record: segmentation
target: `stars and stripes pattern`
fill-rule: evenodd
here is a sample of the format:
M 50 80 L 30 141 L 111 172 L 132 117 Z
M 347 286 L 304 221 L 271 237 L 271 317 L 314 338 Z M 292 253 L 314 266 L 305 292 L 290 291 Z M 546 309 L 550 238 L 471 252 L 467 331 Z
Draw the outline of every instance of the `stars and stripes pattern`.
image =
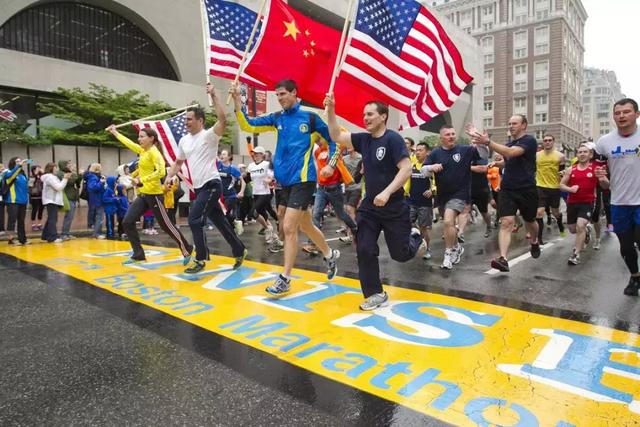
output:
M 234 79 L 240 66 L 242 58 L 250 37 L 253 26 L 257 18 L 257 13 L 236 3 L 220 0 L 204 0 L 205 4 L 207 27 L 209 31 L 208 37 L 209 45 L 207 50 L 210 54 L 208 61 L 209 74 L 229 79 Z M 262 82 L 242 72 L 239 80 L 260 89 L 268 89 Z M 249 54 L 254 49 L 262 24 L 259 24 L 256 35 L 250 47 Z
M 187 132 L 185 122 L 186 111 L 167 120 L 157 121 L 150 121 L 138 122 L 133 125 L 138 131 L 142 128 L 150 128 L 156 131 L 163 150 L 163 154 L 166 162 L 171 166 L 175 163 L 178 146 L 180 140 Z M 185 161 L 180 171 L 181 177 L 185 183 L 190 189 L 193 188 L 190 170 L 189 171 L 188 161 Z
M 464 69 L 460 53 L 435 17 L 421 4 L 412 0 L 360 0 L 354 27 L 345 54 L 345 60 L 341 69 L 341 75 L 370 90 L 373 98 L 381 100 L 405 113 L 401 127 L 414 127 L 426 122 L 450 108 L 472 78 Z

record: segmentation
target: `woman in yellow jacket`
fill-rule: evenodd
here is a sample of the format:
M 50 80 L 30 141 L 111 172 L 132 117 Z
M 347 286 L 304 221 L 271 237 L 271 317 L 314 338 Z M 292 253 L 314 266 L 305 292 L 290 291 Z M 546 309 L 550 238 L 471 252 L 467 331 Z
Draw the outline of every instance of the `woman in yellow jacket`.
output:
M 189 262 L 193 248 L 178 229 L 170 220 L 164 205 L 162 180 L 166 174 L 165 161 L 158 147 L 157 133 L 153 129 L 147 128 L 141 129 L 138 134 L 138 145 L 117 131 L 113 124 L 106 129 L 111 133 L 126 147 L 139 155 L 137 175 L 133 180 L 133 184 L 137 189 L 138 196 L 130 205 L 123 221 L 123 227 L 133 249 L 133 253 L 130 259 L 126 260 L 123 264 L 128 264 L 145 261 L 145 254 L 140 242 L 139 236 L 135 223 L 146 210 L 151 209 L 161 227 L 178 245 L 184 258 L 183 262 L 184 266 Z

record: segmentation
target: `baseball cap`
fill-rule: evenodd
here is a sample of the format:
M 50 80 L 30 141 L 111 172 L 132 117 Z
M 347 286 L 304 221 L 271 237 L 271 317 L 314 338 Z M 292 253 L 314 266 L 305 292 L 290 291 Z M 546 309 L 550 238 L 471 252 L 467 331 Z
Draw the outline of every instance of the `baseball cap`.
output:
M 256 153 L 265 154 L 265 148 L 261 146 L 256 146 L 258 147 L 254 147 L 253 152 Z
M 585 142 L 583 145 L 587 147 L 590 150 L 595 150 L 596 146 L 597 145 L 593 142 Z

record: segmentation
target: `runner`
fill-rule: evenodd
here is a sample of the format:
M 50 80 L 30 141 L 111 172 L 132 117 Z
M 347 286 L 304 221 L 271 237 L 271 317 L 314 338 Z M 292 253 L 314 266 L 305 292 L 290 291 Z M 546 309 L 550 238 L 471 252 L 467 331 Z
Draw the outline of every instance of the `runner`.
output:
M 313 223 L 309 207 L 312 203 L 317 179 L 312 153 L 313 148 L 312 137 L 314 133 L 318 133 L 329 143 L 329 163 L 320 173 L 325 176 L 331 175 L 335 168 L 338 154 L 335 143 L 330 139 L 327 126 L 318 115 L 301 109 L 297 97 L 297 84 L 291 80 L 282 80 L 275 85 L 276 95 L 283 111 L 256 118 L 249 119 L 242 109 L 239 85 L 233 84 L 229 92 L 233 95 L 236 114 L 240 128 L 246 132 L 257 133 L 272 131 L 277 131 L 277 144 L 274 156 L 274 172 L 276 180 L 283 185 L 281 203 L 286 206 L 282 223 L 285 239 L 283 272 L 276 279 L 272 286 L 267 287 L 266 291 L 273 295 L 280 295 L 290 290 L 291 273 L 294 266 L 298 247 L 298 229 L 302 230 L 322 252 L 327 269 L 327 276 L 330 281 L 337 273 L 337 260 L 341 253 L 329 247 L 322 233 Z
M 428 157 L 426 163 L 426 170 L 434 173 L 438 194 L 439 211 L 443 216 L 445 247 L 444 256 L 441 268 L 451 270 L 455 264 L 460 262 L 464 249 L 458 240 L 458 233 L 456 227 L 456 221 L 459 215 L 464 212 L 470 201 L 471 179 L 471 166 L 473 161 L 488 158 L 488 149 L 484 146 L 472 146 L 456 145 L 457 136 L 455 131 L 450 125 L 445 125 L 440 130 L 440 147 L 435 148 Z
M 432 174 L 425 169 L 423 171 L 423 166 L 430 151 L 426 143 L 420 141 L 415 148 L 415 155 L 412 161 L 412 166 L 411 175 L 405 186 L 405 193 L 408 193 L 408 200 L 410 211 L 410 221 L 417 226 L 426 245 L 425 251 L 423 255 L 423 260 L 429 260 L 432 256 L 430 249 L 430 238 L 429 231 L 432 227 L 433 213 L 433 195 L 431 189 L 431 180 Z
M 269 219 L 270 212 L 273 217 L 277 217 L 271 205 L 272 195 L 270 185 L 273 180 L 273 171 L 269 162 L 264 159 L 265 155 L 265 150 L 263 146 L 258 146 L 253 149 L 253 157 L 254 161 L 247 166 L 247 176 L 252 185 L 255 210 L 257 214 L 257 221 L 262 226 L 265 231 L 265 241 L 270 244 L 277 236 Z
M 347 213 L 354 222 L 356 219 L 356 212 L 361 200 L 361 179 L 362 155 L 351 148 L 347 149 L 348 155 L 343 158 L 345 166 L 352 177 L 354 181 L 350 184 L 345 186 L 344 203 Z M 348 235 L 339 237 L 339 240 L 344 243 L 352 243 L 354 236 Z
M 524 115 L 516 114 L 509 119 L 508 126 L 511 141 L 504 145 L 493 142 L 485 131 L 481 134 L 472 126 L 468 127 L 467 131 L 471 138 L 473 143 L 486 145 L 490 149 L 502 155 L 505 159 L 504 174 L 501 185 L 499 204 L 499 215 L 501 222 L 499 237 L 500 256 L 491 261 L 491 267 L 504 272 L 509 272 L 507 256 L 516 215 L 519 210 L 530 236 L 531 247 L 530 251 L 532 258 L 537 259 L 540 255 L 540 245 L 538 241 L 538 225 L 536 221 L 537 205 L 537 191 L 535 178 L 536 164 L 537 141 L 533 136 L 526 134 L 528 121 Z
M 177 227 L 170 221 L 163 202 L 163 189 L 160 181 L 166 174 L 164 158 L 159 149 L 159 143 L 157 134 L 152 128 L 142 128 L 138 133 L 138 144 L 136 144 L 118 132 L 114 125 L 110 125 L 106 130 L 116 137 L 124 146 L 139 155 L 137 175 L 132 181 L 133 185 L 137 187 L 138 195 L 131 204 L 123 221 L 123 228 L 131 245 L 133 252 L 130 258 L 124 261 L 123 265 L 141 262 L 146 260 L 145 253 L 141 245 L 136 223 L 145 211 L 151 209 L 155 217 L 162 228 L 178 245 L 184 258 L 183 265 L 187 265 L 191 257 L 193 247 L 185 238 Z
M 561 172 L 565 169 L 566 158 L 562 153 L 555 149 L 555 137 L 549 134 L 545 134 L 542 141 L 543 150 L 536 153 L 536 182 L 538 194 L 538 206 L 536 218 L 538 225 L 538 241 L 543 244 L 543 239 L 544 223 L 543 219 L 546 206 L 550 207 L 552 213 L 556 220 L 561 237 L 566 235 L 561 214 L 559 209 L 560 205 L 560 190 L 559 188 Z
M 411 228 L 409 208 L 404 198 L 403 184 L 411 177 L 411 162 L 403 139 L 397 132 L 387 129 L 386 124 L 389 113 L 388 106 L 382 102 L 374 101 L 364 105 L 364 126 L 368 132 L 360 133 L 350 133 L 339 126 L 335 112 L 335 102 L 332 94 L 328 94 L 325 100 L 331 137 L 338 143 L 348 148 L 352 148 L 362 154 L 364 167 L 364 177 L 366 184 L 366 193 L 358 211 L 357 224 L 358 228 L 356 241 L 360 283 L 366 301 L 359 305 L 361 310 L 373 310 L 387 304 L 388 296 L 382 287 L 379 268 L 379 251 L 378 240 L 380 233 L 384 230 L 384 236 L 391 258 L 399 262 L 405 262 L 415 257 L 420 247 L 425 245 L 419 230 Z
M 589 234 L 588 229 L 589 222 L 592 218 L 594 207 L 594 203 L 596 196 L 596 189 L 600 180 L 605 186 L 608 182 L 606 176 L 599 178 L 595 176 L 595 166 L 591 161 L 591 153 L 588 147 L 583 144 L 578 149 L 577 155 L 578 161 L 561 180 L 559 189 L 569 193 L 567 201 L 567 224 L 571 233 L 576 235 L 575 243 L 573 251 L 568 260 L 568 265 L 578 265 L 580 262 L 580 252 L 588 241 Z
M 242 235 L 243 231 L 242 221 L 238 220 L 239 200 L 243 197 L 246 184 L 241 177 L 240 170 L 232 164 L 233 158 L 227 150 L 222 150 L 219 159 L 217 166 L 219 171 L 222 184 L 224 204 L 226 211 L 226 218 L 233 227 L 238 236 Z M 236 186 L 239 181 L 240 187 L 239 193 L 236 190 Z
M 603 182 L 602 188 L 611 188 L 611 213 L 613 226 L 620 243 L 620 253 L 631 274 L 629 281 L 624 291 L 624 295 L 637 296 L 640 288 L 640 275 L 638 267 L 638 257 L 636 245 L 640 247 L 640 172 L 640 134 L 638 130 L 637 121 L 640 116 L 637 102 L 629 98 L 625 98 L 615 102 L 613 110 L 613 116 L 617 129 L 600 138 L 596 145 L 596 152 L 606 160 L 610 174 L 610 184 Z M 595 172 L 600 180 L 607 175 L 604 167 L 598 167 Z
M 212 85 L 208 82 L 206 89 L 215 106 L 217 121 L 210 129 L 204 130 L 205 114 L 201 108 L 195 107 L 187 109 L 185 119 L 187 133 L 180 139 L 176 155 L 176 160 L 167 176 L 164 184 L 168 186 L 181 167 L 188 160 L 195 196 L 190 209 L 188 221 L 193 237 L 196 250 L 196 258 L 190 266 L 184 272 L 188 274 L 196 274 L 205 268 L 205 261 L 209 260 L 209 254 L 204 227 L 207 219 L 211 221 L 231 247 L 234 260 L 233 270 L 239 268 L 247 255 L 247 250 L 236 234 L 233 228 L 226 219 L 219 202 L 223 190 L 219 172 L 216 166 L 217 153 L 220 139 L 224 132 L 226 121 L 224 108 Z

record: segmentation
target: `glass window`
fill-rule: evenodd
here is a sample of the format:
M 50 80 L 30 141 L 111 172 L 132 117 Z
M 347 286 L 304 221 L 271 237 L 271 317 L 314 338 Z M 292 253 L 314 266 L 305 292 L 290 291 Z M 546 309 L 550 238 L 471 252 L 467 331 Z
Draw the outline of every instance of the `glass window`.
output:
M 494 89 L 493 85 L 485 85 L 483 91 L 484 96 L 492 96 L 494 93 Z
M 493 118 L 484 118 L 483 121 L 483 128 L 485 129 L 493 127 Z
M 525 58 L 527 55 L 528 36 L 528 32 L 526 31 L 518 31 L 514 33 L 513 37 L 514 49 L 513 58 L 516 59 Z
M 536 62 L 534 71 L 535 75 L 534 89 L 538 90 L 539 89 L 547 89 L 549 86 L 549 64 L 548 60 L 543 62 Z
M 536 113 L 535 116 L 535 123 L 539 124 L 543 124 L 548 122 L 547 115 L 547 113 Z
M 535 55 L 541 55 L 549 53 L 549 27 L 545 26 L 541 27 L 535 29 Z
M 527 113 L 527 98 L 525 97 L 520 97 L 518 98 L 514 98 L 513 111 L 514 114 L 522 114 L 526 115 Z
M 76 2 L 47 2 L 26 9 L 10 18 L 0 29 L 0 47 L 13 50 L 112 69 L 168 79 L 177 80 L 177 75 L 165 56 L 152 39 L 133 23 L 116 14 L 101 8 Z
M 493 111 L 493 102 L 491 101 L 486 101 L 488 102 L 484 102 L 484 106 L 483 107 L 485 112 L 489 112 Z

